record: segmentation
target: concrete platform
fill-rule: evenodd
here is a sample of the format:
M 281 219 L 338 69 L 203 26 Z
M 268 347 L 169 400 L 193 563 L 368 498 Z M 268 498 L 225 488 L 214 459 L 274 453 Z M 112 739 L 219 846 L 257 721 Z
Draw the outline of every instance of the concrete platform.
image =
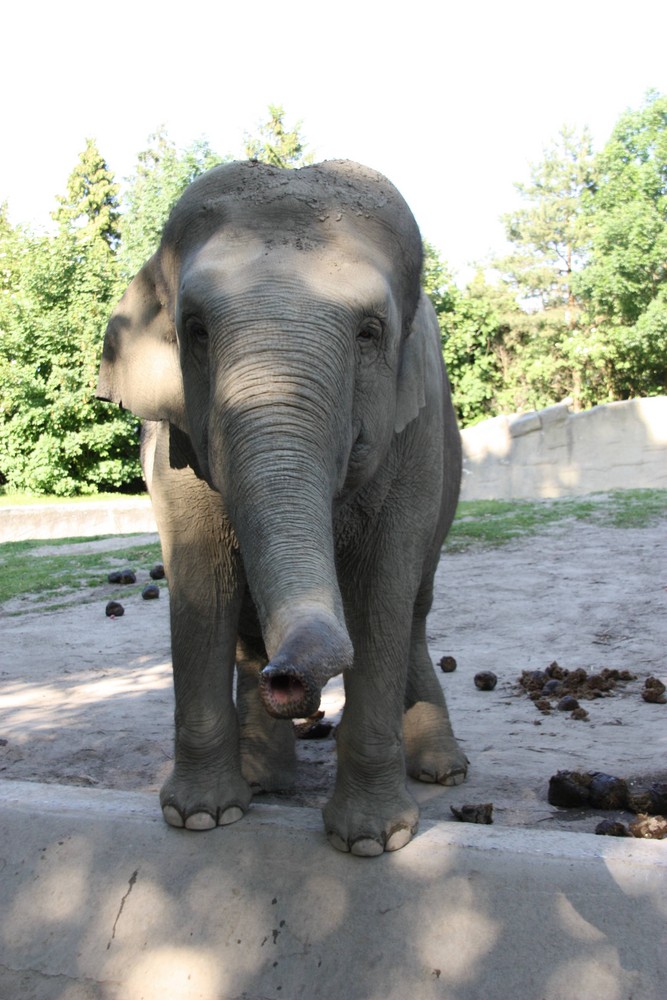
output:
M 253 1000 L 509 1000 L 664 1000 L 667 977 L 667 843 L 425 822 L 417 838 L 406 849 L 374 860 L 335 853 L 325 841 L 319 814 L 313 809 L 255 805 L 241 823 L 205 834 L 173 830 L 163 824 L 153 795 L 4 780 L 0 784 L 0 882 L 2 905 L 0 936 L 0 997 L 4 1000 Z

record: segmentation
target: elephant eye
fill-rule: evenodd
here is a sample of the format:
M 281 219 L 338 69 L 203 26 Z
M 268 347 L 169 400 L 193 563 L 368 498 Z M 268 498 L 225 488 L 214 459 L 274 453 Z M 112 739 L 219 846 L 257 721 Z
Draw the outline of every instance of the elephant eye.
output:
M 208 333 L 205 327 L 199 319 L 191 318 L 186 321 L 186 329 L 187 335 L 193 342 L 204 345 L 208 343 Z
M 381 338 L 384 330 L 384 325 L 377 317 L 367 317 L 362 323 L 357 334 L 357 338 L 362 344 L 366 344 L 377 341 Z

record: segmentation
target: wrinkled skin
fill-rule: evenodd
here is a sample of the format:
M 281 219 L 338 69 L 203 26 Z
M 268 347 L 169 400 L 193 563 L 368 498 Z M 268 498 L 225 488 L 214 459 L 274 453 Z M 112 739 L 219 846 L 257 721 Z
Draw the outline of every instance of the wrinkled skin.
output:
M 367 856 L 404 847 L 417 829 L 418 812 L 404 775 L 449 785 L 464 780 L 467 762 L 452 733 L 444 700 L 426 648 L 425 625 L 439 553 L 457 501 L 460 477 L 460 447 L 434 312 L 420 290 L 421 242 L 413 216 L 396 190 L 379 174 L 353 163 L 335 161 L 290 172 L 246 162 L 217 168 L 192 183 L 172 212 L 157 253 L 136 276 L 108 323 L 97 395 L 129 409 L 145 420 L 142 463 L 153 501 L 169 582 L 176 710 L 175 767 L 160 796 L 168 823 L 200 830 L 235 822 L 249 807 L 252 792 L 290 786 L 295 776 L 294 718 L 314 713 L 326 680 L 343 671 L 347 699 L 337 738 L 338 768 L 334 792 L 323 813 L 327 835 L 335 848 Z M 236 707 L 232 696 L 234 665 L 238 668 Z

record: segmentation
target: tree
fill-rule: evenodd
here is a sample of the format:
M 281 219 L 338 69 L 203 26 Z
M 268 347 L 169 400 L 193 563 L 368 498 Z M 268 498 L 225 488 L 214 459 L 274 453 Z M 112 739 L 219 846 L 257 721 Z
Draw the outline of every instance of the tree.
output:
M 589 264 L 577 279 L 576 287 L 588 312 L 588 322 L 594 338 L 596 365 L 608 399 L 664 393 L 667 388 L 667 97 L 651 91 L 640 109 L 627 111 L 619 120 L 596 162 L 596 185 L 585 202 L 585 220 L 587 224 Z
M 57 197 L 58 207 L 52 216 L 62 230 L 79 231 L 80 235 L 91 240 L 98 238 L 106 242 L 110 250 L 115 250 L 120 240 L 119 220 L 120 216 L 119 191 L 105 161 L 97 148 L 95 141 L 89 138 L 76 166 L 69 176 L 66 195 Z
M 0 478 L 9 489 L 38 494 L 67 495 L 121 487 L 137 488 L 140 483 L 136 444 L 137 422 L 131 416 L 104 406 L 94 399 L 103 333 L 109 313 L 119 293 L 115 252 L 117 237 L 114 227 L 118 209 L 114 180 L 93 144 L 89 141 L 67 183 L 70 196 L 61 198 L 55 214 L 60 227 L 55 235 L 4 233 L 4 244 L 9 244 L 15 268 L 10 282 L 11 310 L 3 309 L 0 344 L 0 376 L 3 386 L 3 405 L 0 417 Z
M 593 163 L 591 139 L 587 129 L 579 134 L 565 126 L 551 147 L 545 151 L 544 160 L 530 167 L 530 184 L 515 184 L 527 206 L 503 217 L 508 239 L 516 248 L 513 254 L 497 262 L 498 269 L 506 274 L 522 296 L 537 300 L 541 308 L 566 307 L 572 311 L 576 305 L 573 287 L 573 274 L 585 264 L 585 241 L 581 226 L 582 196 L 593 184 Z
M 258 126 L 258 135 L 253 137 L 245 133 L 245 154 L 250 159 L 254 159 L 273 166 L 293 168 L 311 164 L 314 156 L 305 152 L 306 143 L 300 133 L 302 122 L 298 121 L 292 129 L 287 129 L 284 122 L 285 114 L 284 108 L 279 105 L 268 105 L 269 117 L 267 122 Z
M 494 415 L 508 405 L 515 409 L 525 403 L 521 388 L 513 377 L 516 370 L 515 355 L 522 339 L 520 318 L 522 314 L 510 291 L 502 284 L 490 285 L 480 271 L 464 291 L 456 286 L 442 257 L 432 245 L 426 241 L 422 279 L 422 285 L 434 306 L 441 330 L 443 355 L 453 389 L 455 407 L 461 424 L 468 425 Z
M 597 158 L 595 187 L 585 203 L 590 262 L 577 287 L 594 311 L 626 324 L 635 323 L 664 286 L 667 279 L 667 97 L 651 91 L 641 109 L 623 114 L 614 129 L 611 138 Z
M 577 280 L 588 265 L 589 239 L 585 216 L 586 201 L 595 189 L 596 171 L 590 136 L 586 129 L 579 133 L 564 126 L 556 140 L 546 151 L 542 161 L 531 166 L 530 183 L 516 185 L 527 206 L 504 217 L 508 239 L 516 246 L 514 253 L 495 263 L 526 308 L 520 325 L 524 328 L 522 351 L 516 354 L 512 374 L 516 397 L 540 406 L 570 396 L 576 410 L 597 401 L 600 383 L 594 339 L 583 315 Z
M 171 209 L 185 189 L 197 176 L 226 159 L 216 154 L 205 140 L 196 141 L 180 152 L 163 127 L 149 137 L 149 147 L 139 154 L 135 174 L 131 179 L 125 199 L 125 209 L 122 220 L 122 242 L 120 250 L 120 264 L 123 275 L 129 281 L 157 249 L 163 228 Z

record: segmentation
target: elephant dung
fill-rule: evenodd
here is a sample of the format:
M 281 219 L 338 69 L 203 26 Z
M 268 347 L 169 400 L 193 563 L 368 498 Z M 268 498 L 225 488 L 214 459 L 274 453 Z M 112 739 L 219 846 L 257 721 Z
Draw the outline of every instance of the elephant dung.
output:
M 549 779 L 548 801 L 552 805 L 563 808 L 587 807 L 601 809 L 622 809 L 628 807 L 628 789 L 626 780 L 599 772 L 580 772 L 560 771 Z
M 120 584 L 127 585 L 136 583 L 136 574 L 131 568 L 126 568 L 119 571 L 113 571 L 109 573 L 107 578 L 109 583 L 114 584 Z
M 447 673 L 454 672 L 457 668 L 457 662 L 454 657 L 449 655 L 445 655 L 440 659 L 439 664 L 440 668 L 443 673 Z
M 496 688 L 497 681 L 497 676 L 492 671 L 484 671 L 476 674 L 474 678 L 474 683 L 477 689 L 483 691 L 490 691 Z
M 651 676 L 646 679 L 642 696 L 643 700 L 649 703 L 656 703 L 663 704 L 667 702 L 665 695 L 666 687 L 659 679 Z
M 479 824 L 493 824 L 493 803 L 484 803 L 482 804 L 464 804 L 460 809 L 450 805 L 450 809 L 455 818 L 461 822 Z

